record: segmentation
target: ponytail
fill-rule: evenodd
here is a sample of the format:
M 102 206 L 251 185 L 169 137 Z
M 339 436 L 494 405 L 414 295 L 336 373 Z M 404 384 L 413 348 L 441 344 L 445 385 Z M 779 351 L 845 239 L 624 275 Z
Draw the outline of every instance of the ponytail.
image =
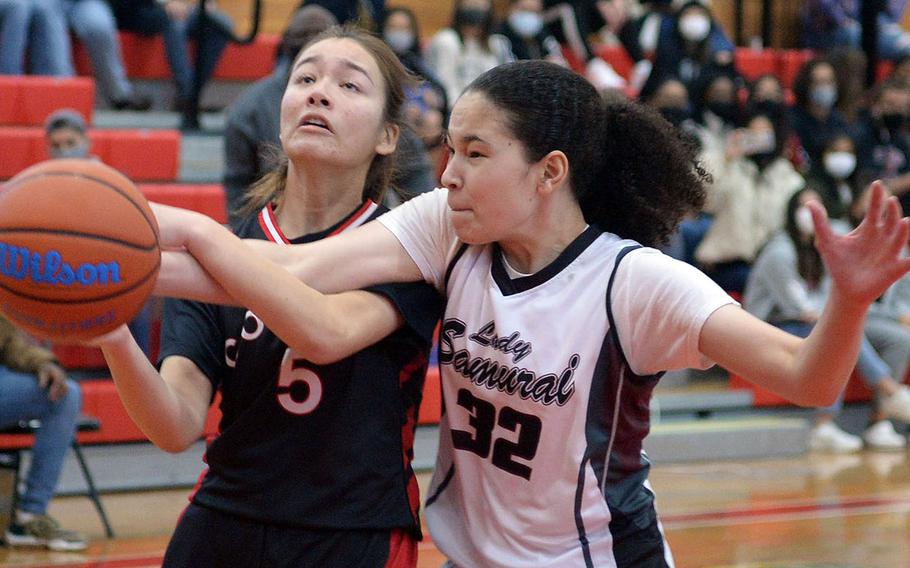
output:
M 633 239 L 649 247 L 666 243 L 686 215 L 701 210 L 705 200 L 704 184 L 711 178 L 697 160 L 695 144 L 654 110 L 636 103 L 609 103 L 605 109 L 603 149 L 599 162 L 598 172 L 589 188 L 579 196 L 580 205 L 587 221 L 622 237 Z

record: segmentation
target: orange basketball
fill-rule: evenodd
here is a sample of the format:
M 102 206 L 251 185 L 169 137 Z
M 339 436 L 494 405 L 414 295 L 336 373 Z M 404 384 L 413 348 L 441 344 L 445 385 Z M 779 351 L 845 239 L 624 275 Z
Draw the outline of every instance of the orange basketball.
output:
M 69 159 L 42 162 L 21 172 L 0 188 L 0 310 L 12 323 L 35 336 L 52 340 L 83 340 L 109 332 L 137 315 L 153 288 L 160 264 L 157 224 L 144 196 L 127 177 L 98 161 Z

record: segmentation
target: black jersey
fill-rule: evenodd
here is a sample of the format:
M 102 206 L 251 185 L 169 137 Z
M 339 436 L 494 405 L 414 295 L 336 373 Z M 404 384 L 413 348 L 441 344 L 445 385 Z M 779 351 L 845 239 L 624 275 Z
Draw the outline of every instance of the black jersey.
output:
M 192 499 L 196 504 L 259 521 L 310 528 L 359 529 L 405 528 L 419 532 L 417 483 L 411 468 L 414 432 L 434 326 L 442 309 L 442 299 L 428 284 L 417 283 L 378 286 L 370 289 L 389 298 L 397 306 L 406 324 L 383 340 L 343 360 L 327 365 L 317 365 L 297 356 L 249 310 L 170 299 L 166 304 L 160 359 L 179 354 L 192 360 L 220 392 L 222 416 L 218 434 L 206 450 L 207 469 Z M 276 225 L 270 206 L 239 225 L 238 236 L 287 242 Z M 368 202 L 329 230 L 295 239 L 294 243 L 313 241 L 352 228 L 384 212 L 375 204 Z

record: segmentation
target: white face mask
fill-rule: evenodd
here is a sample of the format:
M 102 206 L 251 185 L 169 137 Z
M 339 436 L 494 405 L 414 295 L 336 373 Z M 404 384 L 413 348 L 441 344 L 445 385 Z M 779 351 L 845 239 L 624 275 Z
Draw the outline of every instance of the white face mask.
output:
M 830 152 L 824 156 L 823 160 L 825 169 L 827 173 L 836 179 L 841 180 L 848 178 L 854 172 L 856 165 L 856 156 L 850 152 Z
M 543 22 L 541 16 L 534 12 L 521 10 L 513 13 L 508 17 L 508 23 L 517 34 L 524 38 L 531 38 L 537 35 L 541 30 L 543 26 Z
M 679 31 L 684 38 L 690 41 L 699 42 L 705 39 L 708 35 L 710 31 L 711 23 L 710 19 L 706 16 L 699 14 L 684 16 L 679 22 Z
M 405 53 L 410 49 L 414 42 L 414 37 L 411 32 L 403 30 L 390 30 L 384 34 L 384 40 L 395 53 Z
M 801 233 L 808 236 L 814 234 L 814 224 L 810 210 L 807 206 L 799 206 L 795 212 L 795 222 L 798 229 Z

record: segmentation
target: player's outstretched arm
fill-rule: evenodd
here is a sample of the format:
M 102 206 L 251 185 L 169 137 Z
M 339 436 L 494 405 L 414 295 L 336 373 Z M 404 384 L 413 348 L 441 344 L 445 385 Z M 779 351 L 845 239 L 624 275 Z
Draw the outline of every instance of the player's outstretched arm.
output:
M 877 181 L 873 186 L 869 208 L 864 220 L 853 232 L 842 236 L 834 234 L 823 209 L 817 202 L 810 205 L 816 230 L 816 244 L 832 281 L 832 290 L 824 311 L 809 337 L 800 340 L 733 306 L 722 307 L 709 317 L 702 329 L 699 342 L 700 351 L 722 366 L 798 404 L 809 406 L 825 406 L 833 403 L 842 390 L 856 363 L 867 309 L 892 284 L 910 269 L 910 258 L 901 256 L 910 232 L 910 220 L 903 218 L 896 197 L 885 198 L 883 187 Z
M 93 344 L 101 347 L 121 399 L 131 419 L 154 444 L 165 451 L 178 452 L 185 450 L 202 435 L 206 417 L 213 393 L 211 383 L 189 358 L 169 357 L 163 363 L 160 374 L 135 342 L 125 324 L 112 332 L 94 340 Z
M 391 232 L 376 222 L 346 234 L 305 245 L 276 245 L 262 241 L 243 241 L 207 216 L 156 204 L 153 208 L 159 221 L 162 247 L 182 249 L 182 256 L 171 256 L 172 264 L 163 263 L 157 292 L 176 297 L 241 305 L 256 313 L 270 329 L 298 353 L 317 363 L 332 362 L 362 349 L 384 337 L 401 325 L 401 317 L 391 302 L 382 296 L 355 290 L 377 283 L 421 280 L 421 273 Z M 342 294 L 323 294 L 340 290 L 353 290 Z

